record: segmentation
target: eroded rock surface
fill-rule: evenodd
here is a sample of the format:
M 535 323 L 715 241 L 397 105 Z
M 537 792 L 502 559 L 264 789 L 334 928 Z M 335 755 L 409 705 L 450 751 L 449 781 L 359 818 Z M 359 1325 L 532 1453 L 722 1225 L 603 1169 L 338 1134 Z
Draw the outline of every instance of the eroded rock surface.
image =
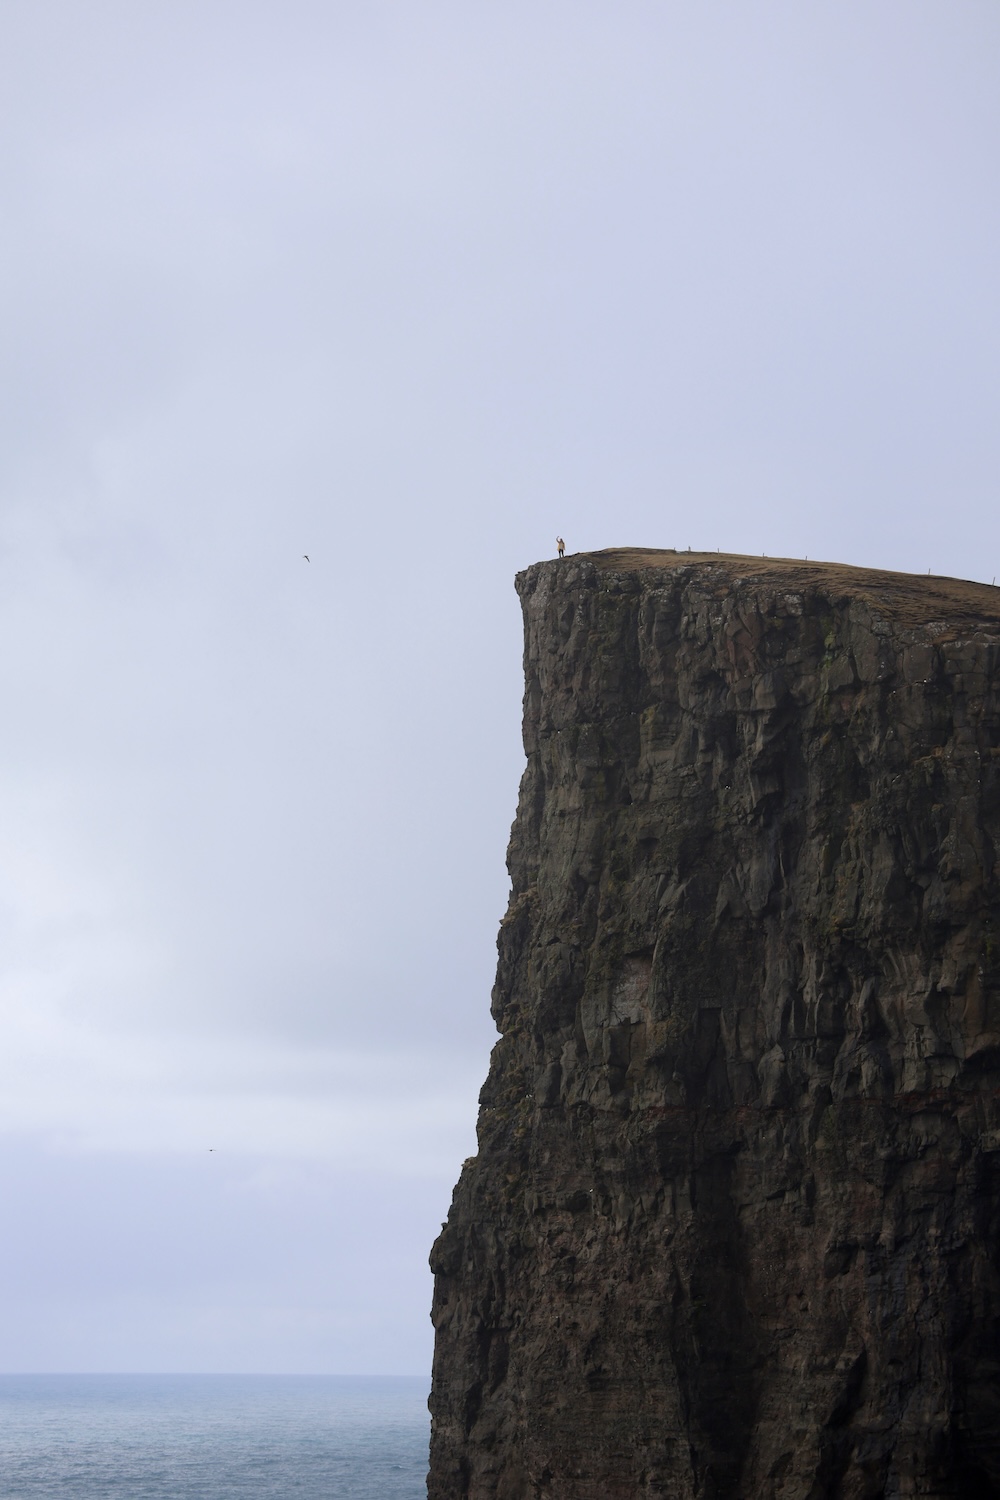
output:
M 683 554 L 612 552 L 535 565 L 517 578 L 526 618 L 524 738 L 528 760 L 510 845 L 511 903 L 501 929 L 493 1010 L 502 1034 L 481 1099 L 479 1156 L 467 1163 L 432 1261 L 436 1273 L 431 1500 L 653 1500 L 1000 1495 L 1000 589 L 821 565 Z

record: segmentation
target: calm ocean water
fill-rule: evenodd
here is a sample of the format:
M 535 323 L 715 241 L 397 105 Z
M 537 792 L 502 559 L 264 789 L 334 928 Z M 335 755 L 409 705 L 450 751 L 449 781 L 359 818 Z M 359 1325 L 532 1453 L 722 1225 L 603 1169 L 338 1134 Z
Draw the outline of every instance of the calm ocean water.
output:
M 429 1426 L 426 1379 L 304 1376 L 65 1375 L 0 1376 L 0 1496 L 7 1500 L 226 1500 L 247 1497 L 272 1500 L 417 1500 L 424 1498 Z

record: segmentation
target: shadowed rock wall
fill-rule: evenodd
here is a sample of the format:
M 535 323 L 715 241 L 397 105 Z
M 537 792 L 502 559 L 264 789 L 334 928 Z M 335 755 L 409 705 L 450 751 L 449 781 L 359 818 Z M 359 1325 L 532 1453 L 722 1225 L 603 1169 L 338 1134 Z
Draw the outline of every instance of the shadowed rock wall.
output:
M 481 1098 L 479 1155 L 466 1164 L 432 1262 L 436 1275 L 431 1500 L 651 1500 L 1000 1495 L 1000 611 L 1000 591 L 971 584 L 778 561 L 619 551 L 535 565 L 517 578 L 525 615 L 525 771 L 508 857 L 514 890 L 501 929 L 493 1009 L 501 1034 Z

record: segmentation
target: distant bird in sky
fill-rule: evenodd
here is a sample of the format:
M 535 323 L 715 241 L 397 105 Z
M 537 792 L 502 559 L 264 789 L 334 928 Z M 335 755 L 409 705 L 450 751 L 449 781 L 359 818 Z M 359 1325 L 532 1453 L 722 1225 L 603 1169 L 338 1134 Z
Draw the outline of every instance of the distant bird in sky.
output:
M 304 554 L 303 555 L 304 560 L 309 561 L 310 561 L 310 559 L 308 555 Z

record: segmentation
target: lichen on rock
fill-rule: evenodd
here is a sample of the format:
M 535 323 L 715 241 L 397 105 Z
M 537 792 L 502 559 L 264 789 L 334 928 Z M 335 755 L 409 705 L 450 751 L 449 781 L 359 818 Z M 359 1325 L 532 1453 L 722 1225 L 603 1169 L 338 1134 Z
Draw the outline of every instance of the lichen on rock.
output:
M 812 563 L 620 550 L 535 565 L 517 578 L 525 619 L 524 774 L 508 857 L 513 893 L 501 929 L 493 1012 L 501 1033 L 481 1097 L 478 1156 L 466 1164 L 432 1262 L 436 1277 L 430 1500 L 809 1500 L 880 1496 L 969 1497 L 1000 1495 L 1000 591 L 985 586 Z

